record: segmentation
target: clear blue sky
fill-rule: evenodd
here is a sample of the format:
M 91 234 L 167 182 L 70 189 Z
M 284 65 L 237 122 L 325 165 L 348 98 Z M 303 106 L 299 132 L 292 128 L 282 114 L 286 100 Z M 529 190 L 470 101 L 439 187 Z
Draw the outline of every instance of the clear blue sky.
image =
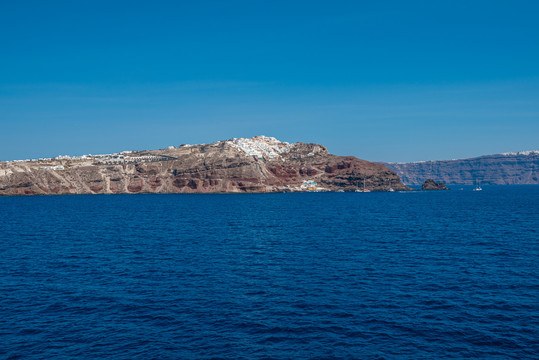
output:
M 186 143 L 204 143 L 235 137 L 249 137 L 262 134 L 288 141 L 318 142 L 327 146 L 332 153 L 382 161 L 408 161 L 460 158 L 500 152 L 539 149 L 539 1 L 120 1 L 1 1 L 0 10 L 0 161 L 67 154 L 103 153 L 134 149 L 151 149 Z

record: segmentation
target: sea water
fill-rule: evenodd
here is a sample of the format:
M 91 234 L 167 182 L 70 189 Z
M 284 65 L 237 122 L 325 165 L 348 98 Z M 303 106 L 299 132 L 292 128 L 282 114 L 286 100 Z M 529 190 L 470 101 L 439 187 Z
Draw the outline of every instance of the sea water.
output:
M 537 358 L 539 351 L 539 225 L 539 186 L 494 186 L 475 193 L 469 188 L 442 192 L 242 194 L 234 195 L 115 195 L 19 197 L 0 197 L 0 359 L 194 359 L 217 358 L 244 359 L 342 358 L 357 359 L 513 359 Z

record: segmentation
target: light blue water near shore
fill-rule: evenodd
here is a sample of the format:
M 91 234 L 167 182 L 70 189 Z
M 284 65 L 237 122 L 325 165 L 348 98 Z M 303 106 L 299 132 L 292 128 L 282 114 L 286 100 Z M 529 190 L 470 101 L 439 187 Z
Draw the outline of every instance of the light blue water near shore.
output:
M 304 358 L 411 359 L 455 358 L 512 359 L 537 358 L 539 351 L 539 231 L 539 186 L 491 186 L 480 192 L 464 191 L 396 193 L 321 193 L 226 195 L 147 195 L 0 197 L 0 359 L 178 359 L 182 358 L 279 359 Z

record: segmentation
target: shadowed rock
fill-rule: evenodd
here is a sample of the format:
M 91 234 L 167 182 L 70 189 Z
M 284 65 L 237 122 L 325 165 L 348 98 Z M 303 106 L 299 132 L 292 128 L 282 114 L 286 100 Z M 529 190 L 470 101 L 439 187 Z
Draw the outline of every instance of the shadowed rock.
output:
M 423 185 L 422 186 L 422 190 L 451 190 L 443 183 L 438 183 L 431 179 L 427 179 Z

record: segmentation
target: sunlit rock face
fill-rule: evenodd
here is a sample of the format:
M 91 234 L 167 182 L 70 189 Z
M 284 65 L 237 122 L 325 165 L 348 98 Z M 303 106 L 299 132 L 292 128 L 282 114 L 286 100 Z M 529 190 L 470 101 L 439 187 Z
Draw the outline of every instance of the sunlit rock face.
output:
M 396 174 L 384 166 L 352 157 L 337 156 L 330 154 L 324 146 L 318 144 L 282 142 L 272 137 L 257 136 L 252 138 L 245 138 L 220 141 L 210 144 L 169 146 L 165 149 L 146 151 L 126 151 L 118 154 L 88 155 L 73 157 L 64 155 L 54 158 L 6 162 L 0 162 L 0 195 L 79 194 L 145 193 L 219 193 L 254 192 L 324 191 L 368 189 L 372 191 L 407 190 Z
M 402 180 L 405 185 L 421 185 L 427 179 L 431 179 L 448 184 L 460 184 L 464 185 L 483 184 L 539 184 L 539 151 L 525 151 L 483 156 L 469 159 L 419 162 L 407 163 L 381 163 L 396 173 Z

